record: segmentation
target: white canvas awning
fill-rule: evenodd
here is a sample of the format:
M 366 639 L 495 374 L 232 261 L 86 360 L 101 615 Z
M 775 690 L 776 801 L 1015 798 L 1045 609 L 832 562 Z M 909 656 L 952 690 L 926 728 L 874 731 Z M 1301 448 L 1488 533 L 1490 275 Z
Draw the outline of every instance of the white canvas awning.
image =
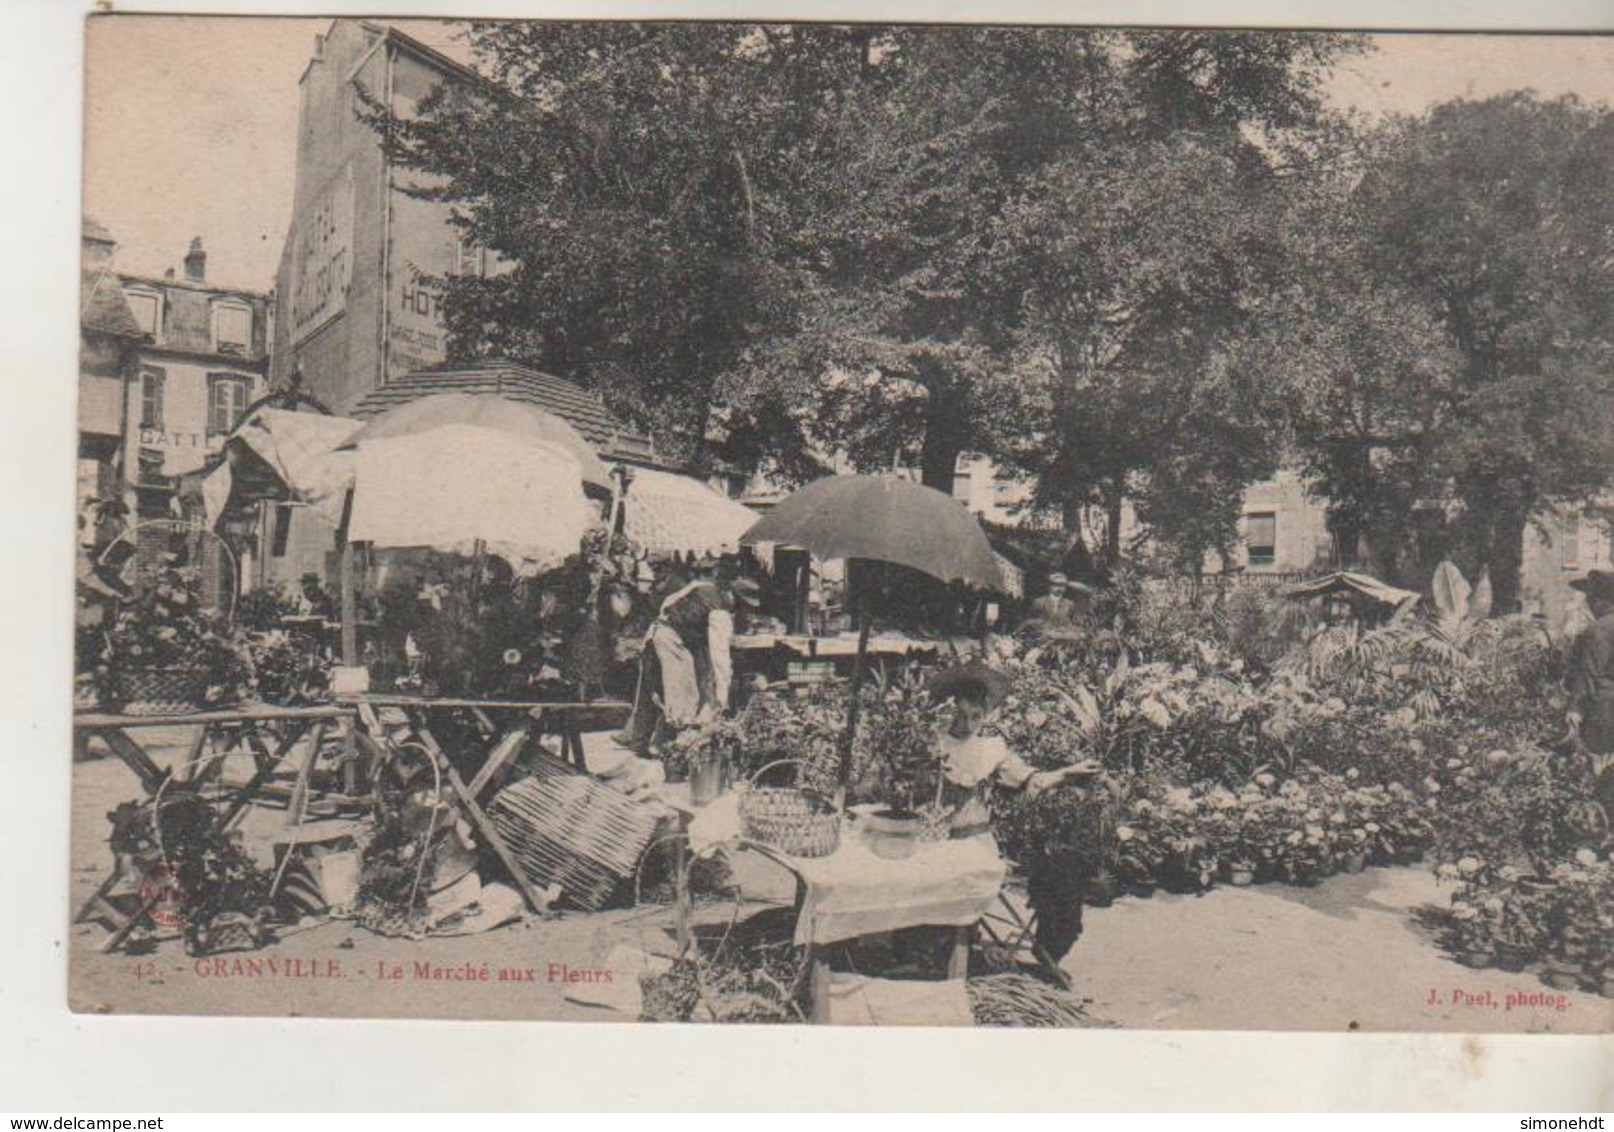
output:
M 453 553 L 468 553 L 478 542 L 509 561 L 518 574 L 526 575 L 558 564 L 578 551 L 584 531 L 599 521 L 598 511 L 585 497 L 578 461 L 567 449 L 504 432 L 455 424 L 428 432 L 362 442 L 358 447 L 349 540 L 386 548 L 427 547 Z
M 624 500 L 624 527 L 627 537 L 653 553 L 720 553 L 737 551 L 741 537 L 757 520 L 758 514 L 693 478 L 650 469 L 634 469 Z
M 363 423 L 348 418 L 276 409 L 260 409 L 240 424 L 224 444 L 225 460 L 202 484 L 209 524 L 215 523 L 232 491 L 238 490 L 243 478 L 234 467 L 247 458 L 263 464 L 292 498 L 312 507 L 334 526 L 340 524 L 346 493 L 353 480 L 354 452 L 339 448 Z

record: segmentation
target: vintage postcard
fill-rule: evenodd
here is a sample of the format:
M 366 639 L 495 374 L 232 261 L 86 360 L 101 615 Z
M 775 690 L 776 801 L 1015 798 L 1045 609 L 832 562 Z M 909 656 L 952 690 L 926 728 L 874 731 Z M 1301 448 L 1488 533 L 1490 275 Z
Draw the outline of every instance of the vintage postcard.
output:
M 1614 1007 L 1614 37 L 833 23 L 478 21 L 103 14 L 87 19 L 69 980 L 73 1009 L 98 1013 L 1142 1029 L 1607 1033 Z

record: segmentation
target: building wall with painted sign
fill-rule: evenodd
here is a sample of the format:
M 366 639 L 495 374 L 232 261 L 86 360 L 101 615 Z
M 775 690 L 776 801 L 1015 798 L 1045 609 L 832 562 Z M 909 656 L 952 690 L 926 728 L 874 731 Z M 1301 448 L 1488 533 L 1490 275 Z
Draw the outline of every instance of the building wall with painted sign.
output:
M 293 216 L 282 257 L 276 288 L 291 313 L 281 318 L 270 379 L 280 389 L 300 373 L 303 386 L 337 413 L 347 412 L 365 393 L 387 381 L 447 359 L 447 336 L 438 292 L 428 280 L 459 271 L 481 269 L 482 256 L 464 254 L 448 206 L 409 195 L 420 175 L 387 166 L 376 133 L 361 120 L 361 90 L 408 116 L 452 68 L 398 33 L 360 20 L 338 19 L 318 42 L 303 79 Z
M 305 389 L 338 412 L 375 384 L 381 371 L 386 171 L 377 136 L 360 118 L 361 91 L 377 99 L 386 97 L 387 69 L 383 39 L 359 21 L 337 20 L 317 42 L 300 84 L 299 128 L 292 215 L 277 274 L 276 291 L 283 314 L 277 321 L 270 377 L 275 388 L 284 388 L 298 378 Z

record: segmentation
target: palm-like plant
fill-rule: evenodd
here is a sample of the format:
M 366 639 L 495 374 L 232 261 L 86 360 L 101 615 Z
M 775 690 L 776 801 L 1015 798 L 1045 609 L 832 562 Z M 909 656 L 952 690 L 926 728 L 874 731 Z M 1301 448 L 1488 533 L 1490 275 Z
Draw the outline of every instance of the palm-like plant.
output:
M 1521 614 L 1491 619 L 1491 586 L 1485 574 L 1473 588 L 1451 562 L 1441 562 L 1432 581 L 1433 604 L 1421 613 L 1406 608 L 1382 628 L 1365 629 L 1356 622 L 1325 627 L 1280 663 L 1282 670 L 1301 674 L 1315 686 L 1332 687 L 1348 699 L 1410 708 L 1421 719 L 1431 719 L 1443 710 L 1469 701 L 1477 690 L 1493 682 L 1497 673 L 1514 667 L 1552 644 L 1543 627 Z

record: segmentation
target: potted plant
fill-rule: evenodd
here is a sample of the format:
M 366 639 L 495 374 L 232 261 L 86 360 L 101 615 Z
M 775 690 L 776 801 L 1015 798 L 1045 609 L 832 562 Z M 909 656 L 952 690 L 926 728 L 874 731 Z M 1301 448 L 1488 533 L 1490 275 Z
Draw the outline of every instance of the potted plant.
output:
M 198 572 L 167 562 L 142 599 L 121 609 L 106 636 L 105 663 L 114 702 L 128 715 L 176 714 L 235 703 L 250 684 L 250 668 L 240 641 L 223 621 L 202 608 L 197 596 Z

